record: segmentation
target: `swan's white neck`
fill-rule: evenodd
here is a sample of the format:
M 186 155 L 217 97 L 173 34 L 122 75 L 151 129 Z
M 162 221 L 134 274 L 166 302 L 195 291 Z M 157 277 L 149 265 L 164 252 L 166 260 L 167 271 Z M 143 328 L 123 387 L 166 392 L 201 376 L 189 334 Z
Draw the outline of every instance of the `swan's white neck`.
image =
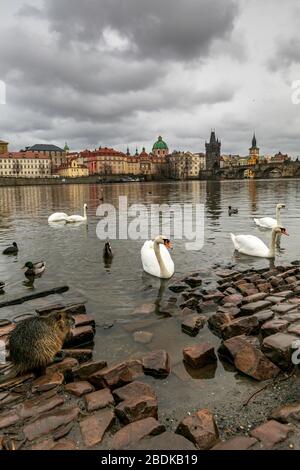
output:
M 280 207 L 276 207 L 276 215 L 277 225 L 280 226 L 281 226 L 281 211 Z
M 269 252 L 269 257 L 271 258 L 275 258 L 275 248 L 276 238 L 277 234 L 275 230 L 273 228 L 272 232 L 270 245 Z
M 161 256 L 159 243 L 158 241 L 154 241 L 154 249 L 157 260 L 160 267 L 161 275 L 162 278 L 166 278 L 170 277 L 170 274 L 167 269 Z

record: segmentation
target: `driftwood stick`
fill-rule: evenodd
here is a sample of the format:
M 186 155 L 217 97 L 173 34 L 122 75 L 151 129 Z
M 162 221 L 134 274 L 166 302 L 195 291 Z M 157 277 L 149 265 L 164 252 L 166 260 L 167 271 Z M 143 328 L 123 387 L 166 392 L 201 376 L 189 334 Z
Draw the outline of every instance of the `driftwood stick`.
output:
M 65 292 L 69 290 L 69 286 L 63 286 L 59 287 L 47 290 L 21 297 L 22 298 L 14 299 L 9 301 L 3 302 L 0 303 L 0 308 L 16 305 L 35 299 L 44 297 L 55 294 L 60 294 Z

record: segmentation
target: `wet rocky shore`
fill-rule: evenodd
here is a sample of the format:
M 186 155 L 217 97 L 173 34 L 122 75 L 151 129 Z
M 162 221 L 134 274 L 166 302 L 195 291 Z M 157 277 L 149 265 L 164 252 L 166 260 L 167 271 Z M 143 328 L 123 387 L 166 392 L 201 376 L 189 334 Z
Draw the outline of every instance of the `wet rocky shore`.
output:
M 300 381 L 297 370 L 291 359 L 295 349 L 295 341 L 300 340 L 300 269 L 296 261 L 289 265 L 270 268 L 238 270 L 233 266 L 222 268 L 216 266 L 213 285 L 204 285 L 200 272 L 190 273 L 169 283 L 170 297 L 164 306 L 165 314 L 172 315 L 172 309 L 176 309 L 182 335 L 196 338 L 202 330 L 209 329 L 215 336 L 217 342 L 197 341 L 181 349 L 182 361 L 188 369 L 197 374 L 204 370 L 214 369 L 219 361 L 249 382 L 248 398 L 234 407 L 231 402 L 218 401 L 218 390 L 216 390 L 216 406 L 211 409 L 201 407 L 201 397 L 199 393 L 199 408 L 179 417 L 176 409 L 170 409 L 168 415 L 160 411 L 160 397 L 154 383 L 161 383 L 176 372 L 167 349 L 151 350 L 135 357 L 125 357 L 121 362 L 113 363 L 98 358 L 93 360 L 93 342 L 96 330 L 95 317 L 88 312 L 84 303 L 68 304 L 50 304 L 36 309 L 35 314 L 44 315 L 56 310 L 69 310 L 76 322 L 70 339 L 64 347 L 65 359 L 48 367 L 44 376 L 36 377 L 31 373 L 0 385 L 0 450 L 13 450 L 140 449 L 213 449 L 300 449 Z M 134 340 L 144 345 L 150 342 L 152 333 L 141 328 L 132 328 Z M 5 342 L 9 353 L 8 335 L 16 325 L 8 320 L 0 323 L 0 340 Z M 138 310 L 149 318 L 154 313 L 145 306 Z

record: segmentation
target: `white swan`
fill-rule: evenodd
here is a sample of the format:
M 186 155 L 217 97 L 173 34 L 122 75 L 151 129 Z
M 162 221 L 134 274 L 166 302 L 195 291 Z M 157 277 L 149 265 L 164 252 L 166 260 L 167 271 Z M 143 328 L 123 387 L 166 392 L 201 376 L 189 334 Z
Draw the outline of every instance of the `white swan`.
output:
M 154 276 L 161 278 L 168 279 L 172 277 L 174 273 L 174 263 L 171 257 L 167 248 L 171 248 L 170 240 L 165 237 L 161 235 L 156 237 L 154 241 L 150 240 L 145 242 L 141 250 L 141 258 L 144 271 Z
M 66 223 L 87 222 L 87 204 L 84 204 L 83 211 L 84 211 L 84 215 L 83 216 L 77 215 L 72 215 L 68 217 L 67 216 Z
M 66 213 L 61 212 L 56 212 L 49 216 L 48 221 L 48 223 L 58 222 L 67 221 L 65 220 L 69 217 L 68 216 Z
M 285 208 L 285 204 L 277 204 L 276 209 L 276 219 L 270 217 L 266 217 L 258 219 L 254 218 L 254 222 L 255 222 L 257 226 L 268 229 L 272 229 L 277 226 L 281 226 L 281 215 L 280 213 L 281 209 Z
M 280 234 L 288 235 L 286 229 L 281 227 L 276 226 L 272 230 L 271 240 L 269 249 L 264 242 L 257 237 L 250 235 L 238 235 L 230 234 L 233 243 L 236 250 L 240 253 L 251 256 L 267 258 L 275 258 L 275 243 L 277 235 Z

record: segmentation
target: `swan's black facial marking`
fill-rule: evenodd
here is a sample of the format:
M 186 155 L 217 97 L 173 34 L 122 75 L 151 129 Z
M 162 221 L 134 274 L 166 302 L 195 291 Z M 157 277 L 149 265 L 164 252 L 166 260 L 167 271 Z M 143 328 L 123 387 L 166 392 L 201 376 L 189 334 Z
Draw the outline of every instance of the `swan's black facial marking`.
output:
M 169 239 L 163 239 L 164 245 L 168 248 L 172 248 L 172 247 L 171 243 Z
M 289 235 L 286 229 L 281 227 L 280 230 L 283 235 L 289 236 Z

